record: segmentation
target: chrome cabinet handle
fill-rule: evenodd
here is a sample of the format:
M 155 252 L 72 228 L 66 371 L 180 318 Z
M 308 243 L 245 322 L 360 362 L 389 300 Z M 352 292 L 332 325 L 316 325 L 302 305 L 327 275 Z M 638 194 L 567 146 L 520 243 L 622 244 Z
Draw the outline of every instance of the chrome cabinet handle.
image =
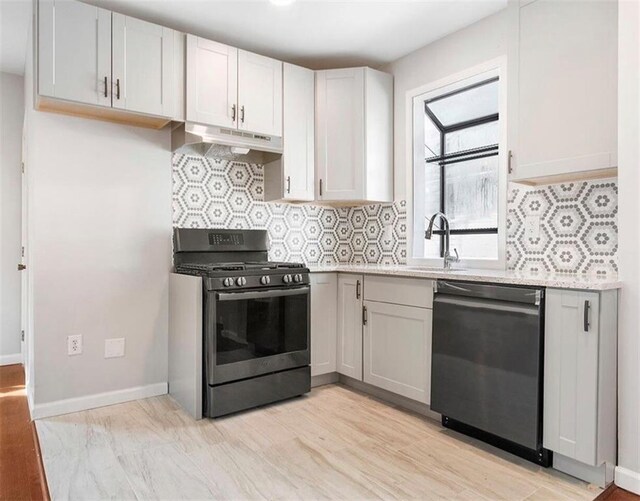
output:
M 232 106 L 232 122 L 235 122 L 236 120 L 236 106 L 234 103 Z
M 584 332 L 588 332 L 590 327 L 589 316 L 590 307 L 590 303 L 588 299 L 584 301 L 583 322 L 583 326 Z
M 104 78 L 104 97 L 107 98 L 108 96 L 108 78 L 106 75 Z
M 361 284 L 360 280 L 357 280 L 356 287 L 356 298 L 359 299 L 360 299 L 361 295 Z
M 240 119 L 242 124 L 243 123 L 245 122 L 245 106 L 243 105 L 240 110 L 241 115 Z
M 119 101 L 120 97 L 120 79 L 117 79 L 116 82 L 116 97 Z
M 287 176 L 287 193 L 290 194 L 291 181 L 290 176 Z

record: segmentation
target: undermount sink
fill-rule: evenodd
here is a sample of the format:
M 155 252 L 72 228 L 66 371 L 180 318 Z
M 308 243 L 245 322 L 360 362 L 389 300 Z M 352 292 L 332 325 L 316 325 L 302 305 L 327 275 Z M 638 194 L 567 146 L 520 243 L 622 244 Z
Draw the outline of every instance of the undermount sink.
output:
M 466 269 L 462 268 L 458 268 L 446 269 L 442 267 L 422 266 L 414 265 L 412 266 L 407 266 L 407 270 L 408 269 L 419 271 L 437 272 L 452 273 L 466 271 Z

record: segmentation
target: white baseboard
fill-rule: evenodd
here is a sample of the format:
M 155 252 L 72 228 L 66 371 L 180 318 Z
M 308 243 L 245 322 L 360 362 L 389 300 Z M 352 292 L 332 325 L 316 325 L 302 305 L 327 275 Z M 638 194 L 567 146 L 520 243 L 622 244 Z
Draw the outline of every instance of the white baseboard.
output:
M 0 355 L 0 366 L 10 365 L 17 364 L 22 364 L 22 357 L 21 353 L 16 353 L 14 354 L 4 355 Z
M 37 419 L 49 417 L 96 408 L 120 403 L 162 395 L 168 393 L 168 386 L 167 382 L 153 384 L 142 386 L 74 398 L 39 404 L 35 404 L 31 409 L 31 413 L 32 419 Z
M 618 466 L 615 469 L 615 484 L 619 487 L 626 490 L 634 493 L 640 496 L 640 473 Z

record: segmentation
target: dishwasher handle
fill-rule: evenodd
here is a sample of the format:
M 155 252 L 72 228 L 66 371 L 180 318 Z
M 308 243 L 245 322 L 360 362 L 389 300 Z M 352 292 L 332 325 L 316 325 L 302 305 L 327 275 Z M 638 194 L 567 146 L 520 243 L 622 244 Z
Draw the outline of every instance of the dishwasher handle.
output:
M 534 287 L 522 287 L 507 285 L 470 282 L 463 282 L 444 280 L 438 280 L 436 297 L 441 294 L 462 297 L 479 298 L 509 302 L 536 305 L 540 305 L 544 294 L 544 288 Z
M 434 300 L 434 309 L 438 309 L 438 305 L 445 304 L 452 305 L 461 308 L 498 311 L 506 313 L 516 313 L 536 316 L 540 315 L 539 308 L 533 304 L 529 304 L 496 300 L 481 298 L 446 296 L 448 295 L 438 295 Z

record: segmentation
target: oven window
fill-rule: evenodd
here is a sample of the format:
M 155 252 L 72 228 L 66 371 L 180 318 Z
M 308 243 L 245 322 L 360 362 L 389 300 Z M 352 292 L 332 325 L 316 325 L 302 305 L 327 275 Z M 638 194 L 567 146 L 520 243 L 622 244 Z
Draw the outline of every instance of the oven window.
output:
M 308 304 L 308 297 L 305 292 L 298 295 L 251 299 L 240 299 L 229 301 L 219 301 L 216 305 L 216 365 L 222 365 L 297 351 L 307 350 Z

